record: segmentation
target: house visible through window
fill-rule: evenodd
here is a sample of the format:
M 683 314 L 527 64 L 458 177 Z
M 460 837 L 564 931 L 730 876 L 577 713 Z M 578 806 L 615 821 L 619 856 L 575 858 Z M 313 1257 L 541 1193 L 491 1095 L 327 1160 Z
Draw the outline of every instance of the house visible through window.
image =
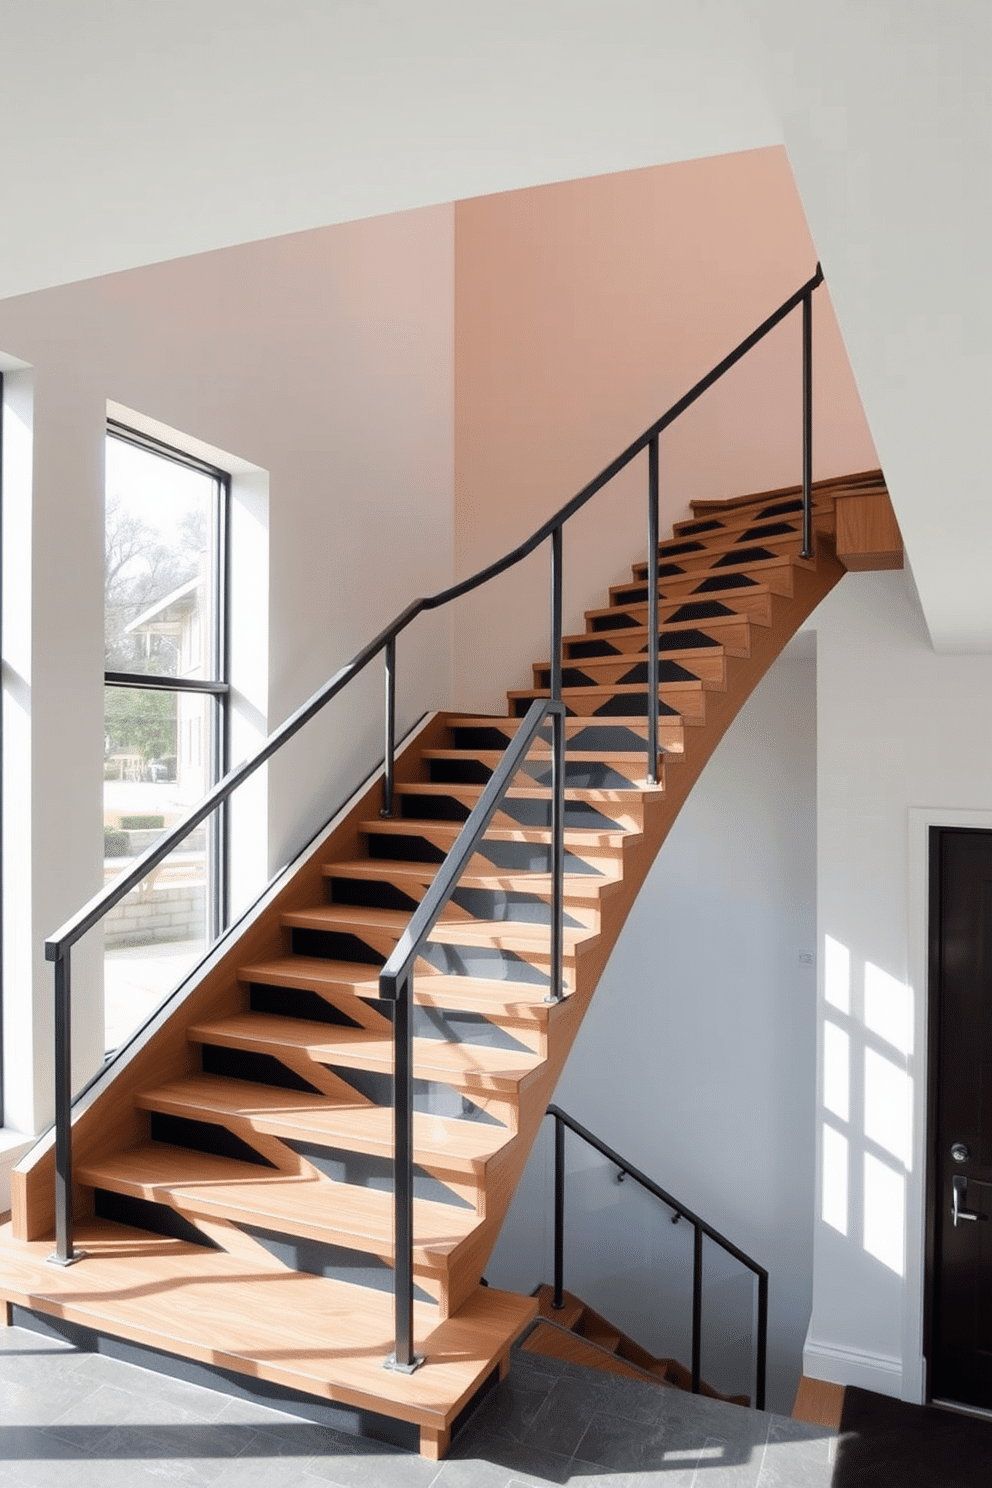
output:
M 113 423 L 106 439 L 105 538 L 104 879 L 120 873 L 203 797 L 227 767 L 227 683 L 225 629 L 225 543 L 229 480 L 223 472 Z M 105 918 L 106 1048 L 115 1049 L 151 1012 L 201 955 L 226 922 L 226 850 L 220 813 L 213 814 Z

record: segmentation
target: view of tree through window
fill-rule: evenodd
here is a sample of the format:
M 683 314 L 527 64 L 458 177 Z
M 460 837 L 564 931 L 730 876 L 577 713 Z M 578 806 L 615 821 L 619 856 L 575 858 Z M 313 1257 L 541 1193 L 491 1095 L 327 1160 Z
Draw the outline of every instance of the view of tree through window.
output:
M 105 565 L 104 856 L 106 880 L 125 870 L 158 836 L 176 824 L 212 785 L 218 773 L 221 700 L 208 689 L 222 680 L 218 549 L 224 486 L 218 473 L 112 433 L 106 440 Z M 213 878 L 219 867 L 218 843 L 206 824 L 188 838 L 107 916 L 104 927 L 108 1049 L 117 1046 L 197 959 L 218 928 Z M 178 679 L 175 687 L 149 686 L 151 677 Z

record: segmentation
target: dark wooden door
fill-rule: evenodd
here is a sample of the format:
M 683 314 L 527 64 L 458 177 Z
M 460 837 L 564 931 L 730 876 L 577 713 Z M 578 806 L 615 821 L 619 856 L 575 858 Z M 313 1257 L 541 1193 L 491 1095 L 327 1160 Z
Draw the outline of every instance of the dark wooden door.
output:
M 931 835 L 931 1096 L 929 1110 L 930 1294 L 929 1396 L 992 1410 L 992 832 L 935 828 Z

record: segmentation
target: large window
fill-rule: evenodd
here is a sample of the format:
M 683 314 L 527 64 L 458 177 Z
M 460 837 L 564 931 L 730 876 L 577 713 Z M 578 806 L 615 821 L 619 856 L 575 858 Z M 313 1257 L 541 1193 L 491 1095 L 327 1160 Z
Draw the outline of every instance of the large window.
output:
M 227 768 L 226 535 L 229 481 L 225 473 L 113 422 L 106 438 L 105 569 L 104 861 L 106 881 L 118 874 L 201 798 Z M 227 923 L 227 870 L 223 812 L 216 812 L 105 918 L 106 1048 L 116 1048 L 183 976 Z

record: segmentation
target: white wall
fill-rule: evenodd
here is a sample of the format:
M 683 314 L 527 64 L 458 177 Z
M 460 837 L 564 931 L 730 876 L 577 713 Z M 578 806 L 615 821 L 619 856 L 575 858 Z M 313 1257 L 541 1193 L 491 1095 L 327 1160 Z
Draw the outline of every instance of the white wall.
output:
M 7 491 L 5 564 L 21 609 L 7 625 L 6 707 L 20 718 L 5 784 L 13 801 L 30 785 L 30 809 L 15 815 L 4 846 L 7 880 L 20 878 L 21 902 L 6 923 L 8 1123 L 30 1134 L 51 1118 L 51 970 L 41 961 L 41 941 L 101 885 L 103 428 L 111 401 L 239 458 L 241 557 L 254 548 L 259 608 L 269 616 L 262 636 L 239 568 L 240 655 L 260 643 L 268 652 L 268 686 L 258 696 L 259 670 L 241 662 L 262 712 L 255 729 L 270 730 L 412 598 L 450 583 L 452 572 L 453 396 L 453 213 L 437 208 L 240 247 L 0 302 L 0 351 L 28 366 L 17 385 L 33 468 Z M 381 755 L 381 667 L 356 684 L 362 699 L 312 727 L 268 776 L 268 867 L 282 864 Z M 399 643 L 401 730 L 426 709 L 449 703 L 450 641 L 445 619 L 432 618 Z M 82 956 L 75 986 L 78 1083 L 102 1056 L 99 977 Z
M 812 1279 L 814 972 L 798 960 L 815 942 L 815 661 L 783 658 L 773 667 L 727 733 L 684 807 L 627 921 L 557 1089 L 554 1100 L 770 1270 L 769 1406 L 791 1412 L 810 1307 Z M 572 1243 L 566 1253 L 566 1283 L 659 1354 L 673 1348 L 687 1362 L 691 1232 L 610 1174 L 587 1167 L 571 1186 Z M 487 1274 L 491 1281 L 529 1286 L 550 1278 L 548 1145 L 538 1147 Z M 680 1275 L 670 1297 L 658 1265 L 666 1250 Z M 719 1381 L 720 1366 L 704 1331 L 704 1376 Z
M 925 1154 L 927 823 L 989 825 L 992 808 L 992 658 L 934 654 L 908 572 L 849 575 L 813 616 L 818 648 L 818 926 L 821 954 L 818 1048 L 818 1168 L 813 1309 L 805 1356 L 807 1373 L 919 1400 L 923 1386 L 921 1361 Z

